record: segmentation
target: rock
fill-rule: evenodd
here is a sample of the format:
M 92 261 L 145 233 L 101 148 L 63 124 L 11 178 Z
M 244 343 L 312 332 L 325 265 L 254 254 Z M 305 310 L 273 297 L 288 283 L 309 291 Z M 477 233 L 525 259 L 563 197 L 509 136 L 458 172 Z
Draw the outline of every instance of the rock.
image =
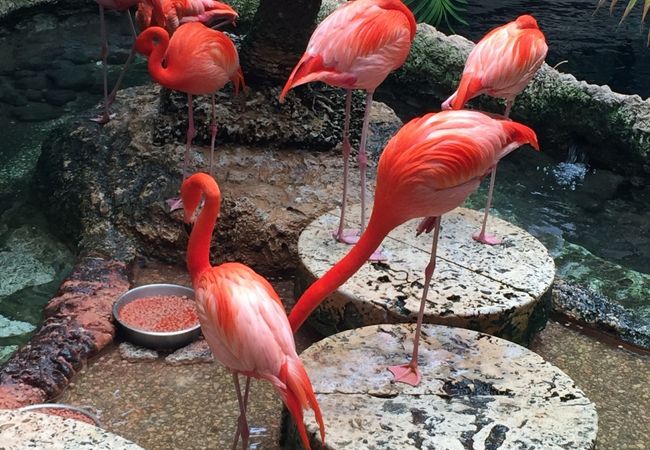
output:
M 610 200 L 615 196 L 618 190 L 625 181 L 624 177 L 620 175 L 604 169 L 599 169 L 588 172 L 578 191 L 588 196 L 596 197 L 601 200 Z
M 94 74 L 95 68 L 94 64 L 87 64 L 82 66 L 65 64 L 60 68 L 47 73 L 47 77 L 59 88 L 73 90 L 84 90 L 94 86 Z
M 0 75 L 11 75 L 16 69 L 16 65 L 14 53 L 14 49 L 7 45 L 3 41 L 3 45 L 0 45 Z
M 185 113 L 181 106 L 183 98 L 162 98 L 169 113 L 160 114 L 158 91 L 152 85 L 124 90 L 114 108 L 120 118 L 100 128 L 84 118 L 71 120 L 50 134 L 44 145 L 37 171 L 38 184 L 49 205 L 52 220 L 67 220 L 66 234 L 80 244 L 80 252 L 98 253 L 129 261 L 137 252 L 177 264 L 185 259 L 187 236 L 180 211 L 169 215 L 164 200 L 176 194 L 181 181 L 180 164 L 182 160 Z M 298 234 L 309 221 L 332 207 L 340 198 L 342 165 L 340 152 L 320 152 L 314 150 L 332 148 L 340 143 L 342 114 L 333 110 L 341 105 L 342 93 L 317 96 L 313 112 L 295 96 L 281 109 L 277 102 L 278 87 L 234 99 L 227 109 L 229 95 L 219 99 L 219 136 L 216 151 L 216 176 L 223 193 L 222 212 L 216 229 L 214 261 L 235 260 L 248 264 L 265 273 L 284 273 L 296 267 Z M 209 104 L 208 98 L 201 100 L 196 110 L 199 133 L 192 151 L 191 170 L 205 169 L 210 150 L 200 146 L 200 142 L 209 142 L 207 123 L 203 115 Z M 358 195 L 357 171 L 353 168 L 350 195 Z M 314 121 L 313 133 L 306 135 L 301 117 Z M 389 116 L 398 121 L 391 127 L 399 127 L 398 119 L 384 111 L 381 129 L 388 129 Z M 227 143 L 234 139 L 254 142 L 247 146 Z M 246 108 L 238 103 L 246 101 L 254 102 Z M 327 118 L 322 113 L 332 108 Z
M 24 90 L 27 89 L 43 90 L 49 87 L 48 80 L 44 72 L 34 73 L 30 71 L 19 71 L 22 73 L 16 75 L 15 83 L 17 87 Z
M 69 102 L 75 100 L 77 96 L 76 92 L 68 90 L 46 90 L 43 95 L 46 101 L 51 104 L 57 106 L 62 106 Z
M 39 102 L 27 102 L 26 106 L 16 107 L 11 110 L 11 114 L 21 121 L 30 122 L 37 122 L 55 119 L 61 116 L 62 112 L 60 108 Z
M 27 104 L 27 100 L 16 90 L 10 81 L 4 78 L 0 78 L 0 101 L 13 106 L 23 106 Z
M 1 315 L 0 316 L 0 338 L 3 338 L 27 333 L 32 331 L 36 328 L 31 324 L 26 322 L 11 320 Z M 7 351 L 5 348 L 0 348 L 0 361 L 2 361 Z
M 46 398 L 45 392 L 38 388 L 20 382 L 18 383 L 8 383 L 0 386 L 0 409 L 13 409 L 32 404 L 43 403 Z
M 406 363 L 411 355 L 415 324 L 371 326 L 343 332 L 318 342 L 303 352 L 301 358 L 309 375 L 327 426 L 326 434 L 327 448 L 332 450 L 389 449 L 411 450 L 420 449 L 452 450 L 473 449 L 560 449 L 589 450 L 594 449 L 598 428 L 596 407 L 564 372 L 545 361 L 539 355 L 506 340 L 464 329 L 424 324 L 418 359 L 422 377 L 422 383 L 416 387 L 393 382 L 388 366 Z M 314 418 L 308 412 L 305 422 L 313 448 L 322 448 Z M 291 450 L 302 448 L 293 424 L 287 427 L 283 448 Z
M 20 348 L 0 369 L 0 392 L 14 392 L 16 386 L 26 386 L 27 391 L 35 390 L 43 393 L 41 401 L 51 398 L 59 394 L 88 359 L 96 354 L 112 341 L 116 331 L 112 322 L 112 307 L 115 300 L 129 288 L 126 266 L 119 262 L 88 257 L 81 259 L 66 281 L 61 285 L 58 296 L 50 300 L 44 311 L 45 320 L 29 343 Z
M 497 218 L 491 218 L 490 227 L 504 242 L 499 246 L 486 246 L 472 240 L 471 234 L 481 227 L 483 213 L 463 208 L 457 208 L 442 217 L 442 229 L 437 252 L 437 263 L 424 311 L 424 322 L 468 328 L 508 339 L 527 346 L 537 331 L 545 326 L 549 302 L 548 291 L 554 279 L 555 266 L 545 247 L 525 231 Z M 356 273 L 326 299 L 308 318 L 309 324 L 319 332 L 327 336 L 343 330 L 377 324 L 416 322 L 424 280 L 424 270 L 430 258 L 431 237 L 416 237 L 415 231 L 419 218 L 395 228 L 381 244 L 387 260 L 379 263 L 363 264 Z M 323 215 L 307 226 L 301 234 L 298 246 L 301 260 L 295 279 L 295 292 L 297 298 L 317 279 L 321 277 L 349 251 L 348 245 L 335 243 L 330 234 L 338 226 L 339 212 L 335 210 Z M 349 210 L 349 226 L 358 226 L 359 208 L 355 203 Z
M 128 342 L 122 342 L 119 346 L 119 352 L 121 357 L 126 360 L 130 362 L 139 362 L 154 361 L 158 359 L 159 355 L 157 351 L 150 349 L 134 345 Z
M 34 286 L 44 284 L 54 280 L 57 270 L 58 261 L 69 258 L 69 251 L 65 246 L 49 239 L 43 234 L 29 226 L 25 225 L 10 232 L 0 249 L 0 266 L 4 268 L 0 276 L 0 297 L 12 294 L 28 286 Z
M 32 102 L 41 102 L 43 99 L 43 94 L 41 91 L 34 89 L 28 89 L 24 91 L 24 94 L 27 99 Z
M 194 342 L 185 347 L 179 349 L 165 358 L 165 362 L 171 365 L 180 365 L 202 363 L 210 363 L 214 361 L 214 358 L 206 341 L 202 339 Z

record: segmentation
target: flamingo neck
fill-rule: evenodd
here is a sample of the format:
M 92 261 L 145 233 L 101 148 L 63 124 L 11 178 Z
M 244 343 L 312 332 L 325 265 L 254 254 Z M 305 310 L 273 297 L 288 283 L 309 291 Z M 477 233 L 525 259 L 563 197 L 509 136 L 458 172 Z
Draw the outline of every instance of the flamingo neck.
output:
M 203 193 L 205 196 L 205 202 L 202 210 L 192 230 L 189 241 L 187 255 L 187 267 L 194 284 L 203 272 L 211 268 L 210 261 L 210 246 L 212 236 L 220 210 L 220 203 L 221 199 L 219 191 L 213 192 L 203 189 Z
M 163 28 L 151 28 L 149 37 L 152 41 L 152 50 L 148 60 L 148 70 L 153 79 L 158 83 L 164 86 L 167 86 L 174 80 L 168 68 L 163 66 L 163 61 L 168 49 L 170 40 L 169 35 Z M 154 39 L 159 40 L 155 46 L 153 43 Z
M 392 224 L 374 212 L 378 209 L 374 208 L 366 229 L 355 246 L 333 267 L 305 291 L 296 303 L 289 316 L 289 320 L 294 334 L 310 314 L 325 298 L 348 280 L 351 276 L 355 274 L 381 244 L 386 235 L 398 224 Z

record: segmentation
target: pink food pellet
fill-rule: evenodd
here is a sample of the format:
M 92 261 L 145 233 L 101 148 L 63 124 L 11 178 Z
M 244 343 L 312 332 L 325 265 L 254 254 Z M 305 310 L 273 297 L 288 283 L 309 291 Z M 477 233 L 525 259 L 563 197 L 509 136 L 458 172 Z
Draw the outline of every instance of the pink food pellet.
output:
M 159 295 L 154 296 L 139 298 L 123 306 L 118 312 L 120 320 L 132 327 L 147 331 L 162 332 L 167 332 L 178 331 L 190 328 L 198 324 L 199 321 L 195 306 L 194 301 L 184 296 L 171 296 Z

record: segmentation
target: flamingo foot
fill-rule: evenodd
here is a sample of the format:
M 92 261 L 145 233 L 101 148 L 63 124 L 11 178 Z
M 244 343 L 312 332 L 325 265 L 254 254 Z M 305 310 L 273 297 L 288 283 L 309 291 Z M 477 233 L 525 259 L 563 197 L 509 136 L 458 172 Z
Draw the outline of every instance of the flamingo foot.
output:
M 332 235 L 337 242 L 344 243 L 350 245 L 354 245 L 359 241 L 360 237 L 360 231 L 355 229 L 356 230 L 350 229 L 344 229 L 339 234 L 338 230 L 332 233 Z
M 171 198 L 166 200 L 165 203 L 169 206 L 170 210 L 170 212 L 183 208 L 183 203 L 181 198 L 175 197 L 177 198 Z
M 108 123 L 108 122 L 116 117 L 116 113 L 112 113 L 110 114 L 102 114 L 96 117 L 92 118 L 90 118 L 90 120 L 101 125 Z
M 421 380 L 421 373 L 416 363 L 410 362 L 410 363 L 402 365 L 388 367 L 388 370 L 391 371 L 394 377 L 394 382 L 400 382 L 414 386 L 418 386 Z
M 492 245 L 499 245 L 503 242 L 499 238 L 492 234 L 487 233 L 483 231 L 478 233 L 473 234 L 472 237 L 475 241 L 485 244 Z
M 435 225 L 436 221 L 436 217 L 430 216 L 432 217 L 427 217 L 423 219 L 422 220 L 418 225 L 416 229 L 416 236 L 418 236 L 424 232 L 428 234 L 432 231 Z
M 379 248 L 375 250 L 371 256 L 369 257 L 369 261 L 372 262 L 383 262 L 387 260 L 388 260 L 388 258 L 386 254 L 384 254 L 383 249 L 384 248 L 380 247 Z

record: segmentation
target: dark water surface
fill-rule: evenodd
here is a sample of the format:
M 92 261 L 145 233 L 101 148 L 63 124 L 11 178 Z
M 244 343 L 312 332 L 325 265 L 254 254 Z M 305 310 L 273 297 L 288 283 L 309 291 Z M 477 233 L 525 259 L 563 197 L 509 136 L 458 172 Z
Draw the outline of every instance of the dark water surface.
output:
M 650 97 L 650 50 L 646 45 L 648 26 L 641 33 L 639 29 L 643 1 L 638 3 L 623 24 L 617 27 L 627 1 L 620 1 L 610 17 L 609 4 L 595 13 L 596 0 L 520 0 L 470 1 L 463 16 L 470 25 L 453 26 L 456 32 L 476 42 L 491 29 L 514 19 L 519 15 L 526 13 L 534 15 L 546 37 L 549 48 L 547 63 L 552 66 L 564 60 L 568 61 L 557 69 L 572 74 L 579 78 L 595 84 L 607 84 L 615 91 L 627 94 L 638 94 L 645 98 Z

